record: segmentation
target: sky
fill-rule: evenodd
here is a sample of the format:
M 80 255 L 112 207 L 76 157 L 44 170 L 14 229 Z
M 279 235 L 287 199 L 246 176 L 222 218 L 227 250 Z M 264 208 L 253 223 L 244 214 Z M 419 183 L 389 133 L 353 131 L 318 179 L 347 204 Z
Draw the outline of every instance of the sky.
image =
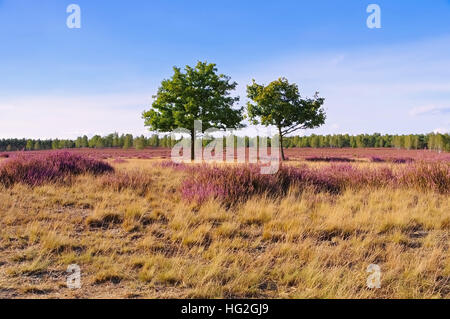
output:
M 220 73 L 228 75 L 239 84 L 235 94 L 241 96 L 240 105 L 245 106 L 246 85 L 253 79 L 266 84 L 282 76 L 299 85 L 302 96 L 311 97 L 317 90 L 325 99 L 327 122 L 321 128 L 300 132 L 304 134 L 372 133 L 399 134 L 442 132 L 450 132 L 450 0 L 375 0 L 367 1 L 353 0 L 277 1 L 243 0 L 212 1 L 122 0 L 0 0 L 0 138 L 74 138 L 80 135 L 108 134 L 113 132 L 150 135 L 141 117 L 143 111 L 149 109 L 160 82 L 171 76 L 173 66 L 195 65 L 198 60 L 216 63 Z M 77 3 L 81 10 L 81 29 L 67 28 L 67 6 Z M 370 14 L 365 11 L 369 4 L 378 4 L 381 10 L 381 28 L 368 29 L 366 22 Z M 250 135 L 253 127 L 246 130 Z

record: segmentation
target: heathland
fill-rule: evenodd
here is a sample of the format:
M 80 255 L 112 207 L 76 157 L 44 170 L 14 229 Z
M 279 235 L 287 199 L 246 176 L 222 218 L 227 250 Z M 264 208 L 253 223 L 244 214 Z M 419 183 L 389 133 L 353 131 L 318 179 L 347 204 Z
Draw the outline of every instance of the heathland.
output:
M 80 149 L 56 152 L 48 151 L 0 153 L 0 296 L 34 298 L 52 297 L 65 298 L 81 297 L 144 298 L 224 298 L 450 298 L 450 256 L 448 252 L 450 233 L 450 153 L 419 150 L 374 149 L 302 149 L 292 148 L 285 150 L 288 159 L 275 175 L 261 175 L 257 166 L 237 164 L 175 164 L 169 161 L 170 149 L 159 148 L 146 150 Z M 67 266 L 77 263 L 81 270 L 81 289 L 69 289 L 66 284 Z M 367 287 L 367 267 L 372 264 L 380 266 L 381 284 L 379 289 Z

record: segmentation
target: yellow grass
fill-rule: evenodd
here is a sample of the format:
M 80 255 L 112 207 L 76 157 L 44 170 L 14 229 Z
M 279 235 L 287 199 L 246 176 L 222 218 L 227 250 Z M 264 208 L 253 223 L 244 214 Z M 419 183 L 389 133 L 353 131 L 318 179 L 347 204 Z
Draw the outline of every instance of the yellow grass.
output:
M 229 210 L 212 201 L 199 207 L 181 200 L 177 189 L 183 177 L 183 172 L 160 168 L 155 160 L 127 160 L 127 164 L 114 164 L 118 172 L 138 172 L 151 178 L 151 187 L 145 192 L 129 188 L 119 191 L 102 183 L 102 177 L 81 176 L 71 185 L 48 185 L 32 188 L 22 185 L 0 190 L 0 297 L 119 298 L 211 298 L 226 297 L 313 298 L 450 298 L 450 256 L 448 252 L 450 229 L 450 200 L 448 196 L 408 189 L 368 189 L 357 191 L 349 190 L 339 195 L 308 192 L 298 193 L 293 189 L 286 197 L 277 199 L 257 197 Z M 81 266 L 81 289 L 70 289 L 66 286 L 67 268 L 71 263 Z M 381 268 L 381 289 L 367 289 L 367 266 L 377 263 Z M 361 162 L 357 165 L 380 165 Z

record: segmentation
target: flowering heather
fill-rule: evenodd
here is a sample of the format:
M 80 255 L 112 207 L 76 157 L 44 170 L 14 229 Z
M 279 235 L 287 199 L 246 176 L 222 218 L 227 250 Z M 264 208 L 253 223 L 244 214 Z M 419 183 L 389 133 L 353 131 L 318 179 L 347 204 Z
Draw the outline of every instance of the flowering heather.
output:
M 317 168 L 312 168 L 305 166 L 298 168 L 290 166 L 282 166 L 276 174 L 270 175 L 264 175 L 260 173 L 260 168 L 256 165 L 244 165 L 225 167 L 202 165 L 191 171 L 190 175 L 183 183 L 181 187 L 182 196 L 187 200 L 201 203 L 210 199 L 218 199 L 226 205 L 230 205 L 247 199 L 255 194 L 266 194 L 276 196 L 285 195 L 291 187 L 302 190 L 306 188 L 333 193 L 338 193 L 346 188 L 381 187 L 391 186 L 396 187 L 412 187 L 424 190 L 432 190 L 442 193 L 450 193 L 450 167 L 449 163 L 431 162 L 425 163 L 409 164 L 405 167 L 394 170 L 389 167 L 367 168 L 358 168 L 349 164 L 333 164 L 329 166 Z
M 409 157 L 404 158 L 400 157 L 401 158 L 391 158 L 385 159 L 388 161 L 396 164 L 413 163 L 415 160 L 412 158 L 407 158 Z
M 16 183 L 22 183 L 34 186 L 49 182 L 54 182 L 63 181 L 75 175 L 88 174 L 98 175 L 108 172 L 112 172 L 113 168 L 107 163 L 89 157 L 66 152 L 45 152 L 37 155 L 22 154 L 18 154 L 6 160 L 0 164 L 0 183 L 6 186 L 12 185 Z
M 400 164 L 411 163 L 415 162 L 415 159 L 408 157 L 386 157 L 382 158 L 374 156 L 373 155 L 370 159 L 370 161 L 375 163 L 380 162 L 388 162 L 396 164 Z M 435 161 L 439 159 L 437 159 L 431 159 L 428 161 Z
M 341 186 L 337 180 L 330 176 L 305 167 L 299 169 L 291 166 L 282 166 L 276 174 L 269 175 L 261 174 L 259 165 L 245 165 L 226 167 L 210 166 L 204 165 L 199 167 L 183 183 L 181 188 L 183 197 L 188 200 L 192 200 L 200 203 L 212 198 L 216 198 L 227 204 L 233 204 L 256 194 L 261 194 L 265 193 L 269 195 L 277 196 L 286 194 L 290 187 L 294 185 L 299 188 L 312 187 L 319 191 L 339 192 Z
M 183 182 L 181 189 L 183 197 L 188 200 L 192 200 L 201 203 L 211 198 L 216 198 L 227 204 L 232 204 L 240 200 L 245 199 L 253 194 L 267 192 L 274 194 L 283 192 L 284 184 L 282 180 L 284 170 L 280 170 L 276 175 L 263 175 L 259 173 L 259 166 L 253 165 L 223 167 L 202 165 Z M 290 182 L 288 178 L 285 182 Z
M 450 162 L 450 153 L 446 152 L 439 152 L 428 150 L 408 150 L 389 148 L 287 148 L 284 155 L 292 160 L 304 160 L 308 158 L 344 158 L 356 160 L 357 159 L 370 159 L 375 156 L 385 161 L 390 162 L 394 159 L 399 159 L 410 158 L 416 161 L 422 160 L 429 161 L 445 161 Z M 159 147 L 157 148 L 146 148 L 142 150 L 113 148 L 102 148 L 96 149 L 86 148 L 68 149 L 64 152 L 88 156 L 93 158 L 102 159 L 127 158 L 150 159 L 159 158 L 166 159 L 170 159 L 171 155 L 171 149 Z M 0 152 L 0 158 L 7 156 L 13 157 L 20 152 Z M 33 155 L 41 155 L 52 151 L 27 151 L 26 154 Z M 248 155 L 248 148 L 246 152 Z
M 290 158 L 300 160 L 312 157 L 324 158 L 328 157 L 358 159 L 368 159 L 377 158 L 387 162 L 391 162 L 396 159 L 412 159 L 416 161 L 445 161 L 450 162 L 450 153 L 446 152 L 438 152 L 430 150 L 409 150 L 390 148 L 289 148 L 284 151 Z
M 401 172 L 398 177 L 400 183 L 409 187 L 413 187 L 425 190 L 431 190 L 446 194 L 446 193 L 450 193 L 450 163 L 440 162 L 421 162 L 417 164 L 406 166 Z
M 69 153 L 84 156 L 88 156 L 92 158 L 100 159 L 131 158 L 145 159 L 160 158 L 170 158 L 171 152 L 171 148 L 148 148 L 141 150 L 132 149 L 110 148 L 101 148 L 97 149 L 87 148 L 76 148 L 74 149 L 66 149 L 63 151 Z M 50 150 L 41 150 L 39 151 L 27 151 L 24 153 L 28 156 L 35 156 L 55 152 Z M 17 152 L 1 153 L 0 151 L 0 159 L 3 154 L 9 155 L 11 157 L 18 155 L 23 154 L 23 152 Z
M 354 162 L 354 160 L 349 158 L 343 157 L 329 157 L 325 156 L 327 157 L 309 157 L 305 158 L 306 161 L 315 162 Z
M 188 170 L 190 166 L 185 164 L 186 163 L 178 163 L 168 160 L 170 161 L 164 161 L 160 163 L 160 166 L 163 168 L 171 168 L 175 170 L 179 170 L 184 171 Z

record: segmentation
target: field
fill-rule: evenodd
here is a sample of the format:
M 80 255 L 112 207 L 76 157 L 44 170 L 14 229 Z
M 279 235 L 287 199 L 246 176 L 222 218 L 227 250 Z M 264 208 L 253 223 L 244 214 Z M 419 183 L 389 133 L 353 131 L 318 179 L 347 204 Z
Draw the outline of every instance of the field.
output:
M 450 153 L 443 152 L 439 153 L 434 151 L 424 150 L 403 150 L 391 148 L 300 148 L 289 148 L 285 150 L 286 157 L 292 160 L 302 160 L 314 157 L 320 157 L 349 158 L 361 161 L 369 161 L 375 157 L 388 160 L 393 159 L 401 159 L 428 160 L 437 160 L 450 161 Z M 86 155 L 96 158 L 101 159 L 133 158 L 136 159 L 170 159 L 171 151 L 169 148 L 149 148 L 142 150 L 130 150 L 108 148 L 106 149 L 69 149 L 71 153 Z M 14 152 L 0 152 L 0 160 L 16 153 Z M 27 151 L 27 154 L 40 154 L 47 151 Z
M 450 256 L 448 252 L 450 235 L 450 153 L 388 149 L 288 149 L 285 154 L 289 159 L 275 176 L 260 176 L 256 166 L 175 164 L 169 161 L 169 149 L 123 150 L 97 150 L 77 149 L 66 153 L 40 152 L 0 153 L 0 297 L 5 298 L 360 298 L 450 298 Z M 66 284 L 67 266 L 78 264 L 81 270 L 81 289 L 69 289 Z M 368 267 L 377 264 L 382 272 L 380 289 L 367 287 Z

